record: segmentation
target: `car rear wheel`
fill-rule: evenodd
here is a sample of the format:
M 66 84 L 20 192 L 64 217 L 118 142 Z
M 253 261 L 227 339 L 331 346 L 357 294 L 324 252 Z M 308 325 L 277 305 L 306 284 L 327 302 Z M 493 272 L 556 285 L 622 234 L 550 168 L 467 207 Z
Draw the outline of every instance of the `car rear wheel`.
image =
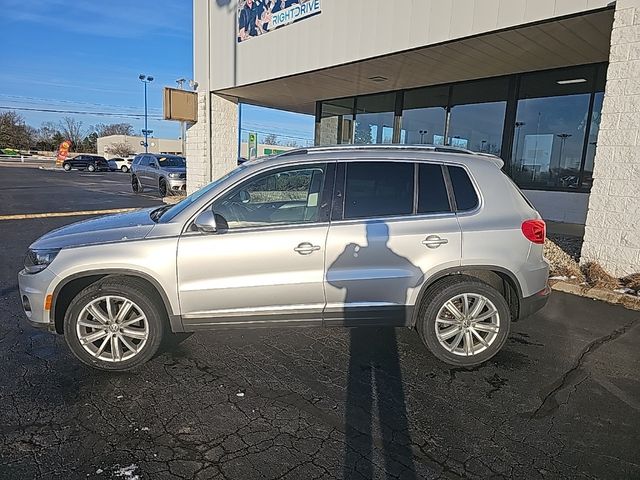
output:
M 132 191 L 137 194 L 143 192 L 143 188 L 138 178 L 134 175 L 132 175 L 131 179 Z
M 93 164 L 89 164 L 91 165 L 88 165 L 87 170 L 90 172 L 95 172 L 96 168 Z
M 167 321 L 164 308 L 158 304 L 157 296 L 146 283 L 135 278 L 111 276 L 103 279 L 85 288 L 71 302 L 64 317 L 64 333 L 67 344 L 75 356 L 84 363 L 95 368 L 112 371 L 121 371 L 130 370 L 139 366 L 151 359 L 162 343 Z
M 160 179 L 159 184 L 159 192 L 161 197 L 166 197 L 168 192 L 166 180 L 162 179 Z
M 475 366 L 487 361 L 499 352 L 506 342 L 509 332 L 511 316 L 509 306 L 501 293 L 489 285 L 472 277 L 459 275 L 443 279 L 432 287 L 423 301 L 418 315 L 417 328 L 423 341 L 432 353 L 441 360 L 452 365 L 467 367 Z
M 120 169 L 122 173 L 127 173 L 129 172 L 129 168 L 125 165 L 122 165 Z
M 69 163 L 65 163 L 64 165 L 63 163 L 63 169 L 66 171 L 70 171 L 72 167 L 71 166 Z

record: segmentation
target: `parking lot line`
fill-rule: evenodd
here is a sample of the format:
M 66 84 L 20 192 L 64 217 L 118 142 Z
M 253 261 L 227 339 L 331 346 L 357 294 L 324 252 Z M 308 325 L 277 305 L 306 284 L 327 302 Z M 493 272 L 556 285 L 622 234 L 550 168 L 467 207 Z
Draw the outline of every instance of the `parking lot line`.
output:
M 130 212 L 138 208 L 119 208 L 117 209 L 91 210 L 67 212 L 58 212 L 38 213 L 24 214 L 0 215 L 0 221 L 11 220 L 36 219 L 39 218 L 65 217 L 74 216 L 101 215 Z

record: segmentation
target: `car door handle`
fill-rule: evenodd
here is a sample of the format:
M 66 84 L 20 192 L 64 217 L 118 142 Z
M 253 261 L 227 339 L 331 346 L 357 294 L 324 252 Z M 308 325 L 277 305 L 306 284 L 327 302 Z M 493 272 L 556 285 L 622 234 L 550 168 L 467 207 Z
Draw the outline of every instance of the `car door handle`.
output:
M 422 244 L 428 247 L 429 248 L 434 249 L 440 247 L 440 246 L 448 243 L 448 240 L 440 237 L 436 235 L 431 235 L 426 237 L 426 239 L 422 241 Z
M 294 251 L 302 255 L 308 255 L 316 251 L 320 250 L 320 246 L 314 245 L 308 242 L 304 242 L 299 244 L 295 249 L 294 247 Z

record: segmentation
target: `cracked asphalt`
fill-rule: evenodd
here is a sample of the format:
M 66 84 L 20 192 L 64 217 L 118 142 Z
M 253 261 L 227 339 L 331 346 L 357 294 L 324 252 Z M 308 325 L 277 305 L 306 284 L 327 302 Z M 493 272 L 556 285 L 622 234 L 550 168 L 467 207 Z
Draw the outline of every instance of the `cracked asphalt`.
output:
M 138 371 L 124 374 L 103 373 L 86 367 L 72 357 L 62 337 L 28 327 L 21 310 L 16 279 L 27 246 L 42 233 L 80 218 L 63 218 L 1 221 L 0 291 L 0 479 L 77 479 L 96 478 L 182 479 L 495 478 L 640 478 L 640 313 L 595 301 L 554 292 L 547 308 L 527 320 L 514 324 L 507 346 L 489 363 L 472 369 L 452 368 L 436 360 L 422 345 L 417 335 L 406 329 L 269 329 L 196 333 L 174 349 L 167 349 Z M 129 177 L 113 173 L 93 177 L 0 166 L 4 186 L 0 193 L 0 214 L 103 208 L 146 206 L 156 200 L 127 195 L 125 186 L 115 198 L 110 192 Z

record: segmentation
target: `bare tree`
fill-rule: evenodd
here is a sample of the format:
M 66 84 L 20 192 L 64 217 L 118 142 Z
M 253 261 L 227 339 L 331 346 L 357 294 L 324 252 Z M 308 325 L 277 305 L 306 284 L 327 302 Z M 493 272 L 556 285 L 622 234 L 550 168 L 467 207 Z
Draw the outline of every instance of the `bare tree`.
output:
M 78 121 L 72 117 L 64 117 L 59 123 L 59 127 L 60 131 L 64 137 L 72 142 L 71 150 L 78 151 L 81 149 L 83 140 L 85 138 L 85 134 L 82 121 Z
M 99 124 L 95 126 L 95 130 L 98 135 L 98 137 L 102 137 L 114 135 L 134 135 L 134 130 L 132 125 L 128 123 L 116 123 L 114 124 Z
M 131 155 L 135 153 L 135 150 L 128 144 L 124 142 L 118 142 L 110 144 L 106 148 L 106 153 L 107 153 L 113 156 L 120 157 L 126 157 Z
M 279 141 L 278 136 L 277 134 L 270 133 L 265 136 L 262 140 L 264 144 L 269 145 L 279 145 Z

